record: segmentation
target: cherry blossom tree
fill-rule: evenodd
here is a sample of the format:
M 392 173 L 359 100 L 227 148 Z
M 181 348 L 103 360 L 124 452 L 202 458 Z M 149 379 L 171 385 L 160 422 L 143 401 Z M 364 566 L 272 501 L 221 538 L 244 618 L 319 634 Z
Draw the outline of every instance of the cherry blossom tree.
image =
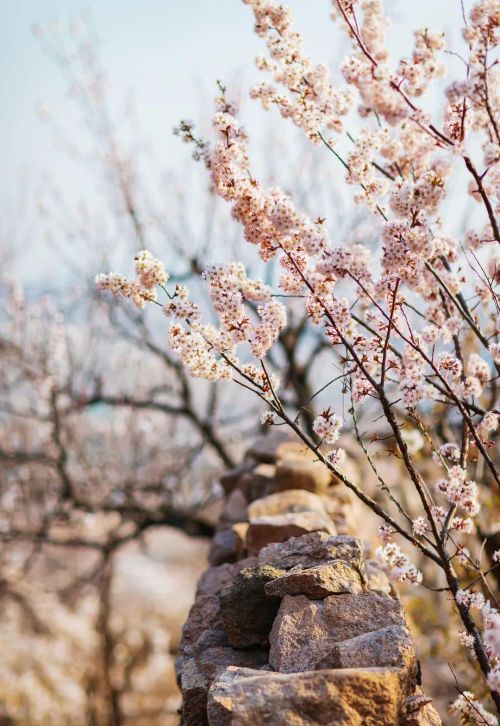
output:
M 329 68 L 310 59 L 288 9 L 272 0 L 243 0 L 254 13 L 256 33 L 265 41 L 268 53 L 256 63 L 273 80 L 259 83 L 250 93 L 266 109 L 275 108 L 304 133 L 311 144 L 324 148 L 326 164 L 334 157 L 341 165 L 355 202 L 370 211 L 379 242 L 375 252 L 349 237 L 339 239 L 323 216 L 311 220 L 288 193 L 259 181 L 252 171 L 246 133 L 221 84 L 213 122 L 215 141 L 204 140 L 191 122 L 181 122 L 176 131 L 206 167 L 214 191 L 227 202 L 246 239 L 269 266 L 277 259 L 281 271 L 266 284 L 249 276 L 242 262 L 207 265 L 203 275 L 213 311 L 209 315 L 184 286 L 171 280 L 162 263 L 144 249 L 136 255 L 134 279 L 114 273 L 97 275 L 97 286 L 142 308 L 159 306 L 170 321 L 169 344 L 188 375 L 213 382 L 232 381 L 261 399 L 264 424 L 289 427 L 381 521 L 379 556 L 397 580 L 426 585 L 421 572 L 394 540 L 396 536 L 416 554 L 433 563 L 439 575 L 440 588 L 451 600 L 462 621 L 461 644 L 472 651 L 496 707 L 500 711 L 500 615 L 490 582 L 500 556 L 496 550 L 486 565 L 483 551 L 472 555 L 467 546 L 474 538 L 483 509 L 492 506 L 500 481 L 493 443 L 499 422 L 497 391 L 500 366 L 498 221 L 500 157 L 498 64 L 493 56 L 500 23 L 500 11 L 496 0 L 476 0 L 464 20 L 463 74 L 442 84 L 449 58 L 444 35 L 426 28 L 415 31 L 414 48 L 397 63 L 390 58 L 386 40 L 388 24 L 382 0 L 335 0 L 333 15 L 352 43 L 352 53 L 340 64 L 344 83 L 334 84 Z M 300 303 L 310 328 L 321 334 L 339 374 L 293 407 L 280 392 L 280 370 L 272 355 L 286 327 L 288 310 Z M 336 446 L 341 428 L 353 428 L 372 468 L 378 470 L 369 449 L 374 439 L 359 430 L 359 414 L 368 409 L 379 422 L 375 438 L 390 441 L 390 451 L 404 466 L 405 480 L 399 487 L 379 477 L 383 500 L 376 500 L 342 471 L 345 452 Z M 402 428 L 409 423 L 442 471 L 440 478 L 424 478 Z M 462 188 L 478 203 L 474 221 L 459 237 L 452 235 L 448 205 L 463 204 Z M 472 693 L 462 689 L 451 710 L 474 723 L 497 723 Z M 332 403 L 318 414 L 311 410 L 311 401 L 328 392 Z M 444 90 L 432 112 L 424 105 L 431 86 Z M 415 493 L 419 504 L 415 512 L 406 507 L 405 488 Z M 351 141 L 350 151 L 342 152 L 344 135 Z

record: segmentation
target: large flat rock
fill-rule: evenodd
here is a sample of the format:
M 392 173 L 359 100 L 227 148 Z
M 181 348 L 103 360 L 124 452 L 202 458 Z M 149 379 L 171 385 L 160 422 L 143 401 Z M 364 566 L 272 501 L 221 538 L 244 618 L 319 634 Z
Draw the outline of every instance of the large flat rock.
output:
M 305 569 L 298 566 L 290 570 L 284 575 L 265 585 L 266 595 L 282 598 L 287 595 L 305 595 L 311 599 L 322 599 L 333 594 L 359 593 L 363 592 L 361 577 L 358 571 L 348 563 L 342 560 L 334 560 L 330 562 Z
M 299 565 L 304 568 L 326 563 L 332 560 L 340 559 L 349 562 L 362 571 L 364 567 L 364 555 L 363 546 L 360 540 L 350 536 L 342 535 L 333 536 L 323 532 L 312 532 L 298 537 L 292 537 L 283 544 L 269 544 L 260 551 L 258 557 L 260 564 L 271 564 L 277 567 L 287 570 Z
M 395 669 L 374 668 L 370 669 L 344 669 L 309 672 L 288 675 L 273 673 L 253 675 L 249 673 L 224 673 L 220 680 L 215 681 L 209 693 L 208 708 L 210 726 L 313 726 L 394 726 L 398 724 L 402 706 L 399 671 Z
M 270 635 L 270 655 L 269 662 L 275 671 L 286 673 L 314 670 L 321 667 L 321 663 L 326 661 L 338 643 L 390 625 L 407 627 L 400 603 L 386 594 L 376 593 L 332 595 L 322 600 L 310 600 L 305 595 L 286 596 L 282 601 Z
M 390 625 L 337 643 L 332 650 L 317 666 L 321 668 L 395 667 L 402 669 L 405 675 L 407 691 L 411 691 L 416 687 L 417 663 L 413 641 L 409 632 L 406 628 L 399 625 Z

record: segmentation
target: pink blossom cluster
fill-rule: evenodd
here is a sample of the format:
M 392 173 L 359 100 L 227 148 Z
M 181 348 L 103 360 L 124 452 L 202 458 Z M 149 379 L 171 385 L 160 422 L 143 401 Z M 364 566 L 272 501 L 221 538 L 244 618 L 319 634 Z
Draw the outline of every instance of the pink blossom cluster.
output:
M 142 308 L 150 301 L 155 301 L 157 296 L 156 291 L 156 286 L 166 284 L 168 276 L 162 263 L 151 255 L 147 250 L 142 250 L 135 256 L 136 279 L 128 280 L 122 275 L 117 273 L 101 274 L 97 275 L 95 280 L 96 286 L 99 290 L 107 290 L 117 297 L 130 298 L 137 307 Z
M 458 604 L 467 608 L 471 608 L 482 609 L 485 604 L 484 595 L 480 592 L 474 591 L 469 589 L 467 590 L 459 589 L 455 596 L 456 601 Z
M 393 527 L 385 522 L 381 522 L 377 529 L 377 535 L 385 542 L 389 542 L 393 537 L 396 531 Z
M 266 39 L 270 58 L 257 58 L 257 65 L 260 70 L 272 73 L 275 83 L 261 82 L 252 89 L 251 96 L 260 100 L 264 108 L 268 109 L 273 105 L 277 106 L 283 118 L 290 118 L 295 125 L 303 129 L 313 143 L 321 143 L 319 132 L 330 131 L 339 132 L 343 129 L 341 117 L 346 115 L 350 109 L 353 95 L 347 90 L 338 90 L 334 88 L 328 67 L 323 64 L 313 64 L 309 57 L 304 54 L 302 37 L 293 28 L 293 19 L 289 9 L 273 0 L 242 0 L 253 8 L 256 22 L 255 28 L 258 35 Z
M 465 512 L 467 516 L 475 516 L 478 512 L 480 508 L 478 497 L 478 488 L 476 482 L 467 479 L 466 471 L 457 464 L 448 469 L 448 478 L 439 481 L 437 487 L 438 490 L 443 493 L 448 502 L 460 508 Z
M 460 716 L 464 723 L 469 723 L 475 726 L 498 726 L 498 721 L 495 715 L 488 712 L 476 698 L 472 692 L 464 691 L 457 698 L 449 707 L 449 714 Z
M 320 415 L 316 417 L 313 423 L 313 428 L 318 437 L 328 444 L 335 444 L 339 437 L 339 433 L 342 423 L 341 418 L 327 408 Z
M 400 582 L 407 581 L 415 585 L 419 584 L 422 580 L 422 574 L 410 561 L 409 557 L 403 553 L 397 544 L 390 542 L 376 549 L 376 553 L 377 559 L 384 565 L 390 568 L 390 573 L 391 579 Z
M 422 28 L 414 32 L 415 44 L 413 53 L 410 59 L 402 59 L 399 65 L 398 74 L 401 79 L 406 94 L 415 97 L 419 97 L 427 90 L 430 82 L 435 79 L 445 75 L 446 67 L 439 57 L 439 52 L 445 48 L 444 33 L 432 31 L 428 28 Z
M 362 45 L 354 43 L 355 53 L 347 58 L 342 65 L 342 72 L 347 82 L 358 89 L 361 100 L 359 111 L 362 118 L 375 113 L 382 117 L 391 125 L 397 124 L 408 115 L 408 109 L 403 101 L 390 85 L 391 73 L 386 42 L 386 32 L 390 23 L 384 13 L 383 0 L 362 0 L 358 3 L 334 0 L 334 6 L 344 20 L 350 36 L 357 34 Z M 357 5 L 362 13 L 362 20 L 356 17 Z
M 197 304 L 190 300 L 188 290 L 185 286 L 177 284 L 169 302 L 165 304 L 163 309 L 167 318 L 173 318 L 183 320 L 195 321 L 201 319 L 201 310 Z
M 264 357 L 277 339 L 281 331 L 286 325 L 286 311 L 284 305 L 271 295 L 270 288 L 259 281 L 248 280 L 243 264 L 233 263 L 227 266 L 215 265 L 207 268 L 203 274 L 207 284 L 211 302 L 219 317 L 221 328 L 228 332 L 234 343 L 250 342 L 253 356 L 260 359 Z M 257 306 L 257 313 L 260 319 L 258 324 L 252 323 L 245 301 L 263 301 L 265 304 Z
M 487 602 L 482 609 L 483 625 L 483 638 L 492 667 L 488 676 L 488 684 L 492 690 L 500 691 L 500 612 L 492 606 L 490 602 Z

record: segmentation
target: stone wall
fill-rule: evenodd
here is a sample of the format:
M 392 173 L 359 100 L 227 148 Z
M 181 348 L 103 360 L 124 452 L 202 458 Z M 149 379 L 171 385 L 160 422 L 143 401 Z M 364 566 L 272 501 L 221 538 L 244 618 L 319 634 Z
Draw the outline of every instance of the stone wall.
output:
M 186 726 L 260 726 L 290 726 L 338 724 L 345 726 L 437 726 L 442 721 L 419 685 L 419 665 L 402 606 L 384 571 L 371 557 L 369 544 L 352 535 L 353 504 L 344 487 L 336 485 L 326 468 L 300 444 L 273 435 L 255 443 L 241 466 L 220 478 L 227 497 L 209 555 L 210 566 L 199 579 L 196 598 L 183 629 L 176 669 L 183 699 L 182 723 Z

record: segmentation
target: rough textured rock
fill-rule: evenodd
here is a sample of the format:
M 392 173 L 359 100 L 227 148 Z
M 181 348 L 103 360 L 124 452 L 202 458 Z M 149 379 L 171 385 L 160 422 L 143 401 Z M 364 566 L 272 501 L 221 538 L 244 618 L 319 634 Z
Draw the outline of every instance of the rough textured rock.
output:
M 442 720 L 438 713 L 432 704 L 425 705 L 402 722 L 402 726 L 442 726 Z
M 416 684 L 417 666 L 416 657 L 411 637 L 407 629 L 398 625 L 392 625 L 337 643 L 326 657 L 317 666 L 321 668 L 349 668 L 383 666 L 399 668 L 403 670 L 408 681 L 409 687 L 414 688 Z
M 366 593 L 357 595 L 333 595 L 321 600 L 310 600 L 302 595 L 285 597 L 282 601 L 270 635 L 271 648 L 269 662 L 276 671 L 287 673 L 316 669 L 329 656 L 337 643 L 389 625 L 406 626 L 399 602 L 382 593 Z
M 309 512 L 290 513 L 258 518 L 251 520 L 247 532 L 246 543 L 249 554 L 256 555 L 262 548 L 271 543 L 284 542 L 292 537 L 296 537 L 306 533 L 320 531 L 334 535 L 336 531 L 334 525 L 326 515 L 316 512 Z
M 248 505 L 247 513 L 250 520 L 264 516 L 272 516 L 286 513 L 301 512 L 317 512 L 326 515 L 328 512 L 323 499 L 316 495 L 308 491 L 299 489 L 292 489 L 278 493 L 272 494 L 256 500 Z
M 220 604 L 220 617 L 229 642 L 233 647 L 240 648 L 268 643 L 269 634 L 279 606 L 279 600 L 265 596 L 265 584 L 282 575 L 283 571 L 268 565 L 243 569 L 236 577 L 233 584 L 221 592 L 219 596 Z
M 326 670 L 289 675 L 275 674 L 235 677 L 225 680 L 222 699 L 219 682 L 214 683 L 209 696 L 210 726 L 255 726 L 260 723 L 269 726 L 359 726 L 396 726 L 402 706 L 398 671 L 394 669 L 369 669 Z M 219 710 L 212 711 L 218 697 Z
M 182 653 L 186 653 L 194 651 L 192 647 L 203 633 L 217 627 L 217 623 L 220 623 L 220 607 L 219 598 L 215 595 L 202 595 L 197 597 L 190 610 L 188 618 L 183 627 L 179 648 Z
M 312 599 L 321 599 L 333 594 L 361 593 L 363 589 L 359 572 L 346 562 L 341 560 L 335 560 L 328 563 L 305 569 L 302 569 L 300 565 L 290 570 L 284 575 L 267 584 L 265 590 L 267 595 L 282 598 L 287 595 L 304 595 Z
M 232 717 L 234 693 L 232 687 L 235 682 L 245 678 L 263 676 L 262 670 L 229 666 L 212 685 L 208 693 L 207 710 L 208 720 L 209 724 L 217 724 L 217 726 L 230 726 Z
M 442 726 L 442 722 L 438 713 L 432 704 L 432 699 L 425 696 L 421 687 L 417 686 L 414 693 L 405 700 L 404 711 L 405 715 L 400 726 Z
M 363 570 L 364 566 L 364 557 L 362 545 L 359 540 L 348 536 L 333 536 L 320 532 L 315 532 L 299 537 L 291 538 L 284 544 L 271 544 L 262 549 L 259 554 L 259 564 L 270 564 L 283 569 L 290 569 L 298 565 L 305 567 L 310 567 L 337 559 L 341 559 L 347 561 Z
M 245 650 L 234 650 L 230 648 L 222 648 L 208 648 L 195 657 L 183 659 L 181 682 L 183 698 L 183 723 L 187 726 L 201 726 L 208 724 L 207 711 L 207 697 L 209 689 L 213 681 L 230 665 L 237 665 L 252 668 L 256 668 L 268 661 L 266 652 L 259 649 Z

